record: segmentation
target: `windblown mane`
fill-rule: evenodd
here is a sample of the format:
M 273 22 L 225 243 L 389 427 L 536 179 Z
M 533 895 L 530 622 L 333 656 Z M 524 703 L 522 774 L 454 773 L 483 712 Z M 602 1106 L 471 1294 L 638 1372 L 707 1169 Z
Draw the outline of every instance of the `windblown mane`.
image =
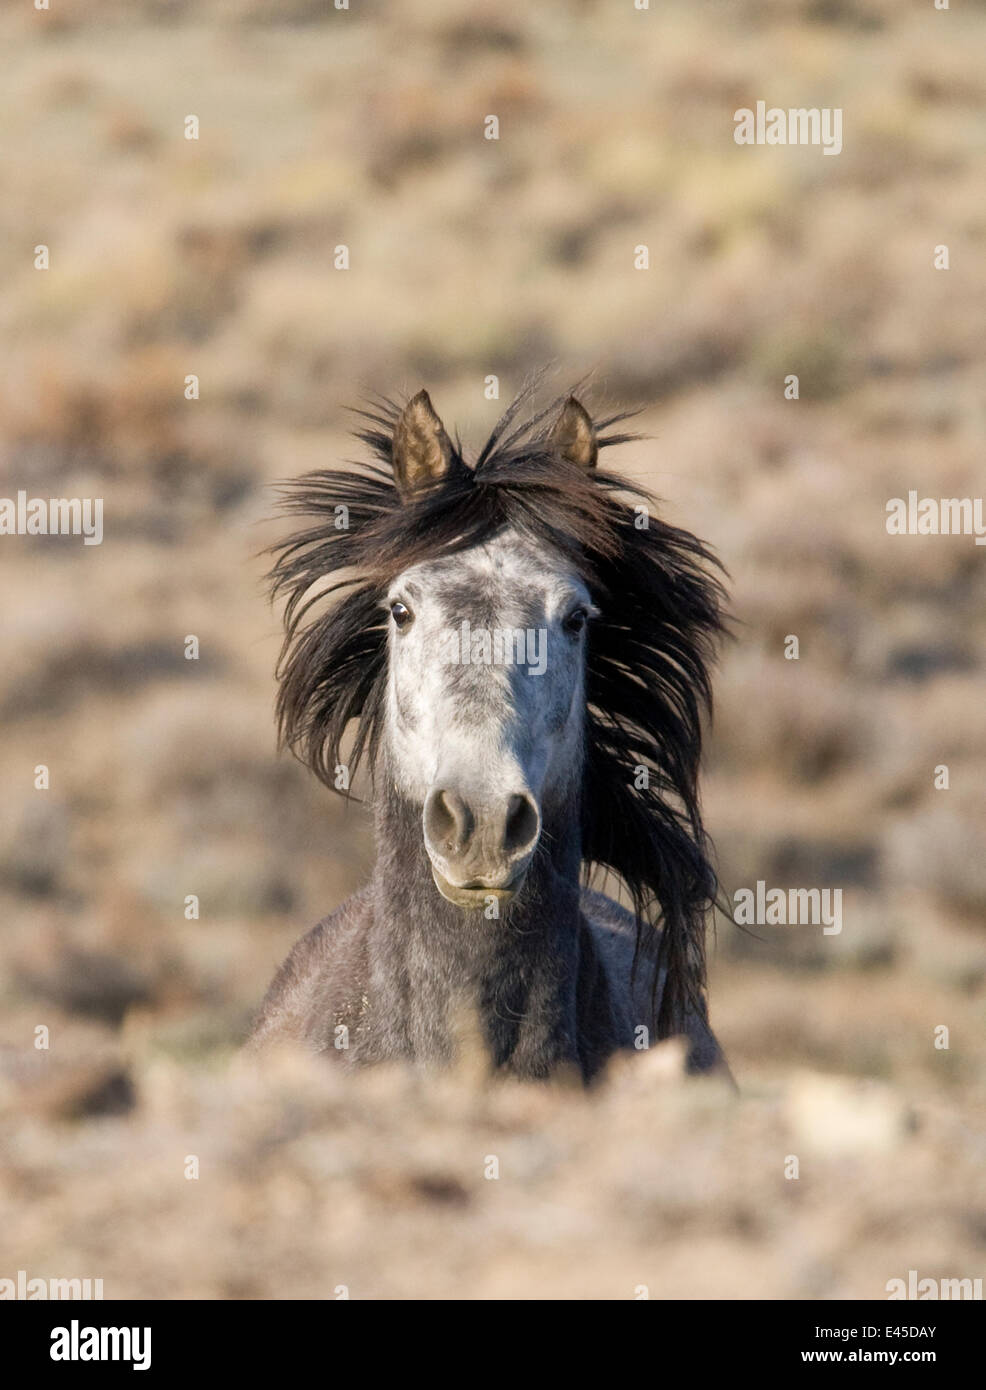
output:
M 392 579 L 412 564 L 474 546 L 508 525 L 566 554 L 588 585 L 601 614 L 591 622 L 587 653 L 587 730 L 582 835 L 584 868 L 603 865 L 624 880 L 637 915 L 637 958 L 668 974 L 655 1027 L 660 1038 L 681 1031 L 686 1010 L 704 1008 L 706 918 L 718 892 L 697 791 L 703 713 L 711 707 L 710 666 L 723 625 L 724 588 L 713 572 L 719 562 L 694 535 L 659 520 L 652 495 L 614 473 L 581 470 L 549 451 L 546 422 L 557 412 L 558 401 L 518 426 L 515 421 L 532 394 L 528 389 L 508 407 L 472 467 L 453 468 L 445 480 L 408 498 L 399 495 L 391 471 L 392 436 L 401 406 L 387 399 L 358 414 L 369 423 L 357 432 L 377 461 L 348 470 L 316 470 L 284 486 L 282 509 L 314 521 L 273 548 L 272 597 L 286 596 L 286 635 L 279 666 L 278 721 L 282 740 L 331 788 L 346 725 L 359 720 L 348 762 L 352 771 L 365 755 L 373 767 L 382 731 L 387 652 L 384 599 Z M 596 423 L 601 448 L 636 437 L 604 432 L 628 417 L 622 413 Z M 652 925 L 664 926 L 658 950 Z M 457 463 L 466 463 L 456 440 Z

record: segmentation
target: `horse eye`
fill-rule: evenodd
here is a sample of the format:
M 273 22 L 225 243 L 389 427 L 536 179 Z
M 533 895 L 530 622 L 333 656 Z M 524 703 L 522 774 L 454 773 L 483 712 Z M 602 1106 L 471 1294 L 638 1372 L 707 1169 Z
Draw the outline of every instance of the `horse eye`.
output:
M 565 631 L 574 634 L 578 634 L 584 629 L 588 616 L 586 609 L 580 607 L 573 610 L 564 620 L 562 625 Z
M 390 611 L 397 629 L 403 629 L 407 627 L 413 619 L 413 615 L 406 605 L 398 601 L 391 604 Z

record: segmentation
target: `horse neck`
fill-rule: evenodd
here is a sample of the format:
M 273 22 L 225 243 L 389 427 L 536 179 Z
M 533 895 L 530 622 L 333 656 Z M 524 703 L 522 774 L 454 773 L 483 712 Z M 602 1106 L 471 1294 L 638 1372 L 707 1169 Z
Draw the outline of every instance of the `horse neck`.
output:
M 580 843 L 578 794 L 568 797 L 556 816 L 546 810 L 542 841 L 517 900 L 499 908 L 499 918 L 489 919 L 482 910 L 466 912 L 443 899 L 435 886 L 423 840 L 420 810 L 400 794 L 391 775 L 379 776 L 376 815 L 377 859 L 374 874 L 374 940 L 370 955 L 373 987 L 383 1009 L 391 1009 L 392 1028 L 401 1050 L 421 1058 L 451 1058 L 455 1052 L 455 1033 L 464 1012 L 475 1020 L 494 1062 L 525 1075 L 546 1075 L 560 1060 L 578 1063 L 576 1013 L 581 941 L 579 903 Z

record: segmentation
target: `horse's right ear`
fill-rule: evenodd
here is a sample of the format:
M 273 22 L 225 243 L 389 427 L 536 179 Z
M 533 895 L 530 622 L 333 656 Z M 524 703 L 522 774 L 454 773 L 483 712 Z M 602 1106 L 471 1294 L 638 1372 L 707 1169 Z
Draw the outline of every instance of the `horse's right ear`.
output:
M 402 496 L 408 497 L 420 487 L 440 481 L 450 473 L 456 461 L 451 442 L 440 419 L 434 410 L 428 392 L 422 389 L 404 407 L 395 426 L 392 445 L 392 461 L 395 480 Z
M 557 455 L 587 471 L 595 468 L 598 455 L 598 444 L 595 430 L 591 417 L 579 401 L 573 396 L 569 396 L 549 434 L 549 445 Z

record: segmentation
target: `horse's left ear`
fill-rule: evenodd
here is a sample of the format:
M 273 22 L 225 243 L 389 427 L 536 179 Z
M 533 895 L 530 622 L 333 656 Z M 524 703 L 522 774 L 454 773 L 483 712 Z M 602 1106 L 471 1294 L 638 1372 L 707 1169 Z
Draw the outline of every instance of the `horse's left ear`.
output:
M 574 396 L 570 395 L 549 434 L 549 444 L 556 454 L 579 467 L 588 471 L 595 467 L 598 455 L 597 438 L 591 418 L 583 406 Z
M 451 442 L 440 419 L 434 409 L 427 391 L 421 390 L 406 404 L 397 421 L 392 442 L 393 471 L 400 493 L 407 499 L 417 488 L 443 480 L 454 469 L 456 461 Z

